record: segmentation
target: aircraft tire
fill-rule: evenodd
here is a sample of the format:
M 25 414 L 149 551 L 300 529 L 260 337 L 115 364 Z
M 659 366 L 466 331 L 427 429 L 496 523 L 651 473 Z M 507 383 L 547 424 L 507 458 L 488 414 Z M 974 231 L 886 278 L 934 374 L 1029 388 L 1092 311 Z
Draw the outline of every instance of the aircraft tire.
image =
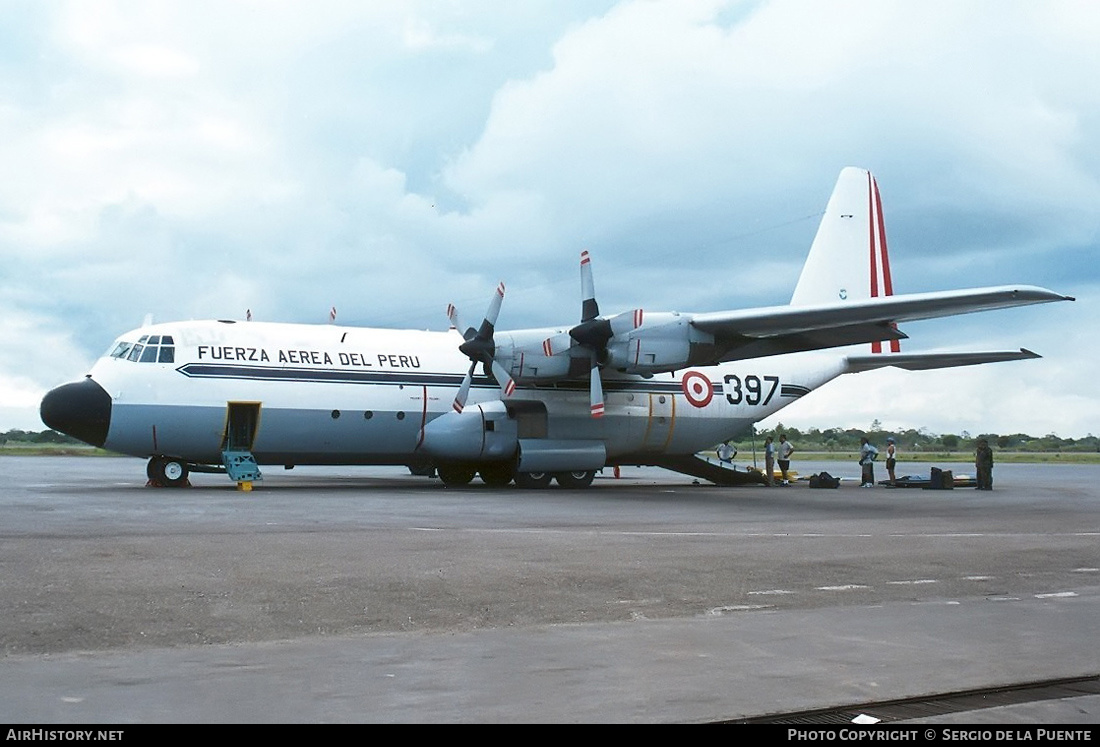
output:
M 483 482 L 490 487 L 505 487 L 512 481 L 514 474 L 514 467 L 510 464 L 505 462 L 482 465 L 479 470 L 479 474 Z
M 593 482 L 595 471 L 568 472 L 558 473 L 554 476 L 560 486 L 564 488 L 573 489 L 579 489 L 588 487 Z
M 533 472 L 529 473 L 515 473 L 515 480 L 517 487 L 524 489 L 543 489 L 549 486 L 553 478 L 552 473 L 542 472 Z
M 440 465 L 438 468 L 438 474 L 441 481 L 446 487 L 460 487 L 468 485 L 474 477 L 477 471 L 475 467 L 463 464 L 455 465 Z
M 152 457 L 147 467 L 147 475 L 151 481 L 165 487 L 180 487 L 187 484 L 188 470 L 186 463 L 178 459 L 167 457 Z

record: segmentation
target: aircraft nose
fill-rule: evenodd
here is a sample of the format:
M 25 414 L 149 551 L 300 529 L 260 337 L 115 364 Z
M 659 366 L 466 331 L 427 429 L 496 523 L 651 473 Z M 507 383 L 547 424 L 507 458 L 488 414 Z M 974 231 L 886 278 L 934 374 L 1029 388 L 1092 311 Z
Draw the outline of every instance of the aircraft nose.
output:
M 50 428 L 95 446 L 102 447 L 107 439 L 111 413 L 111 397 L 99 384 L 88 377 L 82 381 L 66 384 L 49 391 L 42 400 L 40 414 L 42 421 Z

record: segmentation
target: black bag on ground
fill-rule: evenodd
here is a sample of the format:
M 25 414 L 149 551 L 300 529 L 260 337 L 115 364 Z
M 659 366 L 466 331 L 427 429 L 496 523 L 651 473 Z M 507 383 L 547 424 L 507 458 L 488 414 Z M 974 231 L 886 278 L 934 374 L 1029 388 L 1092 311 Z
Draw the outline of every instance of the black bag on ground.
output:
M 932 466 L 930 473 L 930 484 L 926 489 L 936 490 L 953 489 L 954 485 L 953 474 L 951 470 L 943 470 Z
M 809 488 L 838 488 L 840 483 L 840 479 L 832 476 L 828 473 L 823 471 L 817 474 L 811 475 L 809 479 Z

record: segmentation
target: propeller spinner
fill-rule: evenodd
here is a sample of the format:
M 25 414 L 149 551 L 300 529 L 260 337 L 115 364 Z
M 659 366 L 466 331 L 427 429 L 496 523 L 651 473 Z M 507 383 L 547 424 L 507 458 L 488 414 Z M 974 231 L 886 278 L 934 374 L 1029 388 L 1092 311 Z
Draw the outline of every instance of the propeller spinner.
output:
M 458 349 L 471 360 L 471 365 L 461 384 L 453 404 L 453 409 L 459 413 L 463 411 L 472 381 L 472 377 L 478 363 L 486 364 L 491 370 L 494 377 L 501 388 L 502 397 L 509 397 L 515 391 L 515 383 L 503 366 L 495 360 L 494 330 L 505 293 L 504 283 L 500 282 L 480 326 L 476 331 L 473 327 L 466 328 L 463 333 L 464 341 Z M 456 307 L 449 303 L 447 310 L 447 316 L 456 329 L 463 330 Z

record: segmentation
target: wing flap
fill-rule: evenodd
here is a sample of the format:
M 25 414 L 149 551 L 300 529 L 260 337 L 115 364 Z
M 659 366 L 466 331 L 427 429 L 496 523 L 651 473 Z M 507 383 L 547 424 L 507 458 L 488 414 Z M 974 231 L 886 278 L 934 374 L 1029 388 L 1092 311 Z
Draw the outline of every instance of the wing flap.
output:
M 736 339 L 725 338 L 717 348 L 720 352 L 714 362 L 740 360 L 814 350 L 818 350 L 879 341 L 907 339 L 907 335 L 888 323 L 867 323 L 818 329 L 764 337 L 743 336 Z

